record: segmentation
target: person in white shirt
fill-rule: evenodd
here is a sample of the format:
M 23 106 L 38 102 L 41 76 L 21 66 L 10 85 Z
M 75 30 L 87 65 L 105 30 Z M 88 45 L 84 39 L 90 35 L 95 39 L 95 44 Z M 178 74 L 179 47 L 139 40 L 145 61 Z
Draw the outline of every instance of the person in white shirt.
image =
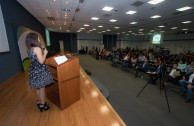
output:
M 177 69 L 177 63 L 174 63 L 172 68 L 171 71 L 169 67 L 167 70 L 168 71 L 166 76 L 164 78 L 164 86 L 167 86 L 167 82 L 171 81 L 172 82 L 173 82 L 175 78 L 180 76 L 180 72 L 177 76 L 175 73 L 177 71 L 181 72 L 179 71 L 181 70 Z

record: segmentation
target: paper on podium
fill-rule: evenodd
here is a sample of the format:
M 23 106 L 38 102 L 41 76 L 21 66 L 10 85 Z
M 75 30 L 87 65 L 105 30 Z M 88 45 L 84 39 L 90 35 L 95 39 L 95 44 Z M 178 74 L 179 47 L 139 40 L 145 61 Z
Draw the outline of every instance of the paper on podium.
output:
M 54 58 L 57 64 L 59 65 L 67 61 L 68 59 L 67 60 L 66 56 L 59 56 Z

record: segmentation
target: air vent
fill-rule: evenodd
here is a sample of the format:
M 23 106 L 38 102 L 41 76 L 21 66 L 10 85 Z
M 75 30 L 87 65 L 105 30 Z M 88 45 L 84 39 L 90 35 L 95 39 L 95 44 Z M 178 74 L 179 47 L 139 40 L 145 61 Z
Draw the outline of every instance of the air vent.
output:
M 138 1 L 135 2 L 130 5 L 133 6 L 138 7 L 144 4 L 144 2 Z
M 79 0 L 80 3 L 83 3 L 85 1 L 83 0 Z
M 178 12 L 173 13 L 173 15 L 177 15 L 185 13 L 185 12 L 180 11 Z
M 56 19 L 53 17 L 47 17 L 48 20 L 54 21 Z
M 63 11 L 68 12 L 71 10 L 69 9 L 64 8 L 63 10 L 62 8 Z
M 110 14 L 105 14 L 102 16 L 107 17 L 113 16 Z
M 142 19 L 139 18 L 134 20 L 138 21 L 145 21 L 145 19 L 143 19 Z

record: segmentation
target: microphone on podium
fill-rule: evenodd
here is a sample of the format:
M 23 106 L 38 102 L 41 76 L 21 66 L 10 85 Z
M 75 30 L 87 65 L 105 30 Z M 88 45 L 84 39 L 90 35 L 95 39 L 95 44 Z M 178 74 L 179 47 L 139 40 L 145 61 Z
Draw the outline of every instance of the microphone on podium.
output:
M 45 50 L 45 48 L 42 44 L 41 48 L 44 50 Z

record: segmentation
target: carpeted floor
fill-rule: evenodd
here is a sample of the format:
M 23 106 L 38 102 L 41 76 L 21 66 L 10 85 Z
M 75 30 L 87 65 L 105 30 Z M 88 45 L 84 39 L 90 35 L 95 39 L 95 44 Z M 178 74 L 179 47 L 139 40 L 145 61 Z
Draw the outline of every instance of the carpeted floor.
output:
M 194 126 L 193 118 L 194 120 L 194 102 L 188 103 L 184 103 L 185 97 L 178 95 L 176 92 L 170 91 L 167 92 L 169 100 L 170 107 L 171 109 L 171 113 L 168 112 L 168 110 L 164 92 L 160 95 L 159 91 L 159 86 L 156 86 L 149 84 L 140 95 L 139 97 L 136 97 L 137 93 L 141 90 L 146 83 L 145 79 L 138 78 L 134 78 L 134 74 L 123 71 L 121 69 L 117 68 L 111 66 L 111 61 L 100 61 L 96 59 L 89 55 L 80 55 L 80 65 L 85 69 L 89 70 L 93 76 L 100 80 L 109 91 L 110 92 L 109 101 L 112 106 L 117 112 L 127 125 L 136 126 Z

